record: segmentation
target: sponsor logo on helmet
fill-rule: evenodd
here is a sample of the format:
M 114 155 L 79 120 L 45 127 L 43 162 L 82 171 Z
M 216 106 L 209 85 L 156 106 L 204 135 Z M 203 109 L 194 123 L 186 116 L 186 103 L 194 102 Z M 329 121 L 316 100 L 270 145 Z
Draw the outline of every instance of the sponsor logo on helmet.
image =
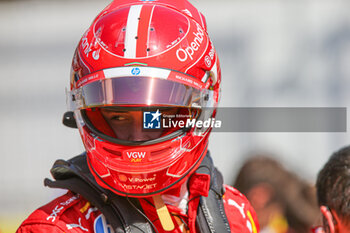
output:
M 179 61 L 184 62 L 189 58 L 191 60 L 193 60 L 193 56 L 195 52 L 199 49 L 204 39 L 204 34 L 205 34 L 203 30 L 197 22 L 197 32 L 193 32 L 193 33 L 195 36 L 193 40 L 189 45 L 189 46 L 184 49 L 183 48 L 179 48 L 176 52 L 176 55 Z
M 91 51 L 91 49 L 92 43 L 89 43 L 87 36 L 90 30 L 87 30 L 89 31 L 85 31 L 87 32 L 83 35 L 81 43 L 82 50 L 83 50 L 85 55 L 86 55 L 87 58 L 88 56 Z
M 126 152 L 128 157 L 131 158 L 144 158 L 146 154 L 146 152 Z
M 153 181 L 156 179 L 155 174 L 154 177 L 140 178 L 136 177 L 132 177 L 128 178 L 129 182 L 136 183 L 152 182 Z
M 204 60 L 207 67 L 210 67 L 211 65 L 211 60 L 208 54 L 207 56 L 206 54 L 205 59 L 206 60 Z
M 145 155 L 149 154 L 147 152 L 133 151 L 127 151 L 126 154 L 126 158 L 129 159 L 130 162 L 142 162 L 142 160 L 146 157 L 148 157 Z
M 89 57 L 89 53 L 92 52 L 92 58 L 95 60 L 99 60 L 101 48 L 98 49 L 97 42 L 98 41 L 102 44 L 103 44 L 102 41 L 101 42 L 99 38 L 94 37 L 91 42 L 89 42 L 88 35 L 90 31 L 89 29 L 83 36 L 81 40 L 81 48 L 86 57 Z M 100 29 L 95 33 L 100 34 Z
M 135 76 L 139 75 L 141 71 L 140 68 L 136 67 L 131 70 L 132 75 L 136 75 Z
M 100 54 L 99 54 L 101 49 L 100 49 L 93 51 L 92 55 L 94 59 L 94 60 L 98 60 L 100 58 Z
M 127 181 L 127 176 L 123 175 L 119 175 L 119 179 L 122 183 L 123 182 Z
M 157 183 L 153 183 L 155 184 L 150 184 L 136 185 L 120 184 L 120 185 L 123 189 L 134 190 L 147 190 L 154 189 L 156 187 Z
M 211 44 L 212 47 L 211 48 L 209 52 L 210 59 L 213 60 L 215 55 L 215 51 L 213 45 Z
M 143 112 L 143 128 L 146 129 L 159 129 L 161 128 L 160 119 L 161 114 L 158 109 L 156 112 L 149 112 L 147 111 Z

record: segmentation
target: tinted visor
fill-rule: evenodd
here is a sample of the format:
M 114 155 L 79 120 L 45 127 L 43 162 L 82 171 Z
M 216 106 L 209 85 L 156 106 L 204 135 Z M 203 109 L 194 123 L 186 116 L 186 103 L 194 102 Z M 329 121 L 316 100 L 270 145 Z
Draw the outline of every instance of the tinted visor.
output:
M 187 130 L 186 124 L 187 120 L 196 119 L 201 111 L 196 109 L 173 107 L 156 107 L 158 108 L 150 107 L 104 107 L 102 108 L 90 108 L 83 110 L 86 122 L 101 134 L 120 140 L 132 142 L 144 142 L 164 137 L 177 131 L 181 131 L 183 132 Z
M 112 138 L 126 142 L 143 142 L 163 138 L 168 135 L 178 136 L 194 126 L 185 125 L 189 120 L 196 119 L 204 115 L 202 110 L 206 107 L 212 107 L 213 103 L 213 91 L 206 89 L 202 89 L 193 87 L 180 82 L 171 81 L 163 77 L 160 78 L 147 76 L 115 76 L 86 82 L 84 85 L 68 93 L 69 105 L 71 111 L 82 110 L 83 116 L 85 122 L 91 130 L 101 137 L 108 136 L 108 141 Z M 122 144 L 124 142 L 118 141 L 113 141 L 118 144 Z M 188 77 L 182 74 L 182 77 Z
M 209 90 L 200 90 L 180 83 L 159 78 L 147 77 L 119 77 L 100 80 L 90 83 L 89 83 L 74 91 L 70 92 L 72 102 L 71 103 L 71 110 L 81 109 L 94 107 L 113 106 L 127 105 L 150 106 L 167 106 L 190 107 L 203 107 L 203 101 L 206 95 L 210 95 Z

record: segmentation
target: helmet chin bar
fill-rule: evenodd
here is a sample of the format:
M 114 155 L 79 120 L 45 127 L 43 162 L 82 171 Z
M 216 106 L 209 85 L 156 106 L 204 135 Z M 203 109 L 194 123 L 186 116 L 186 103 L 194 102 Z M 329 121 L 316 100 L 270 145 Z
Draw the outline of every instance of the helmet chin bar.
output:
M 164 192 L 169 190 L 181 181 L 184 181 L 184 178 L 188 178 L 191 173 L 198 167 L 204 158 L 206 154 L 208 147 L 208 142 L 207 142 L 203 151 L 198 159 L 189 170 L 173 183 L 159 190 L 153 192 L 147 193 L 142 194 L 142 193 L 137 194 L 135 193 L 128 193 L 120 191 L 113 187 L 109 184 L 101 177 L 98 174 L 92 165 L 88 155 L 87 157 L 87 161 L 88 165 L 94 176 L 97 182 L 102 184 L 107 188 L 119 195 L 138 198 L 136 197 L 148 197 L 163 193 Z
M 107 135 L 102 133 L 96 129 L 87 116 L 84 110 L 80 110 L 81 114 L 82 117 L 87 127 L 95 134 L 101 138 L 108 141 L 119 145 L 132 146 L 142 146 L 151 145 L 163 142 L 169 140 L 173 139 L 182 135 L 183 135 L 191 129 L 192 128 L 182 128 L 176 131 L 164 136 L 159 138 L 146 141 L 130 141 L 118 139 Z

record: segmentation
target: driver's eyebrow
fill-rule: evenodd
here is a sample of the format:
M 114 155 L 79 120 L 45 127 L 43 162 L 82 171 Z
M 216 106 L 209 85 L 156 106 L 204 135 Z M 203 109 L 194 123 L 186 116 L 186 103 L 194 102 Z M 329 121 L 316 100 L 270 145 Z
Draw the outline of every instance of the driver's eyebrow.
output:
M 103 110 L 109 113 L 124 113 L 133 112 L 129 110 L 124 110 L 120 109 L 116 110 L 118 109 L 106 109 L 108 108 L 104 109 Z
M 108 111 L 108 113 L 130 113 L 130 111 L 116 111 L 110 110 L 112 111 Z

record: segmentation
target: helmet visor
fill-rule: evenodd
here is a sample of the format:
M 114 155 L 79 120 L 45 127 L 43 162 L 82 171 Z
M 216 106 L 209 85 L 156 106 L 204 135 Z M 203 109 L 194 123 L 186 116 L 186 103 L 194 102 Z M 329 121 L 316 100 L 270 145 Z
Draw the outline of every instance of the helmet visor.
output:
M 174 108 L 166 107 L 156 107 L 158 108 L 150 107 L 146 108 L 142 107 L 105 107 L 101 108 L 90 108 L 83 110 L 85 122 L 101 133 L 120 140 L 137 142 L 138 141 L 148 141 L 160 138 L 179 130 L 186 130 L 186 124 L 181 122 L 185 122 L 192 119 L 197 119 L 200 113 L 201 112 L 195 109 L 172 107 Z
M 96 107 L 117 106 L 133 105 L 134 106 L 169 106 L 197 108 L 206 107 L 210 104 L 211 91 L 206 89 L 202 90 L 180 83 L 160 78 L 137 76 L 139 77 L 121 77 L 98 80 L 87 84 L 69 93 L 70 104 L 69 105 L 71 110 L 83 109 Z
M 172 71 L 167 71 L 175 75 L 150 75 L 138 76 L 122 75 L 119 67 L 116 72 L 111 75 L 107 76 L 108 72 L 104 72 L 104 77 L 93 78 L 97 75 L 93 74 L 82 80 L 78 88 L 68 93 L 69 107 L 71 111 L 83 110 L 84 122 L 100 136 L 105 135 L 115 139 L 131 142 L 149 141 L 169 135 L 178 135 L 182 131 L 193 127 L 186 123 L 194 119 L 205 116 L 206 109 L 213 107 L 213 91 L 192 85 L 194 78 L 185 74 Z M 164 70 L 152 68 L 151 72 L 160 74 L 164 73 Z M 181 77 L 181 80 L 173 81 L 170 77 Z M 118 144 L 123 144 L 119 141 L 114 141 Z M 140 69 L 142 73 L 145 70 Z

